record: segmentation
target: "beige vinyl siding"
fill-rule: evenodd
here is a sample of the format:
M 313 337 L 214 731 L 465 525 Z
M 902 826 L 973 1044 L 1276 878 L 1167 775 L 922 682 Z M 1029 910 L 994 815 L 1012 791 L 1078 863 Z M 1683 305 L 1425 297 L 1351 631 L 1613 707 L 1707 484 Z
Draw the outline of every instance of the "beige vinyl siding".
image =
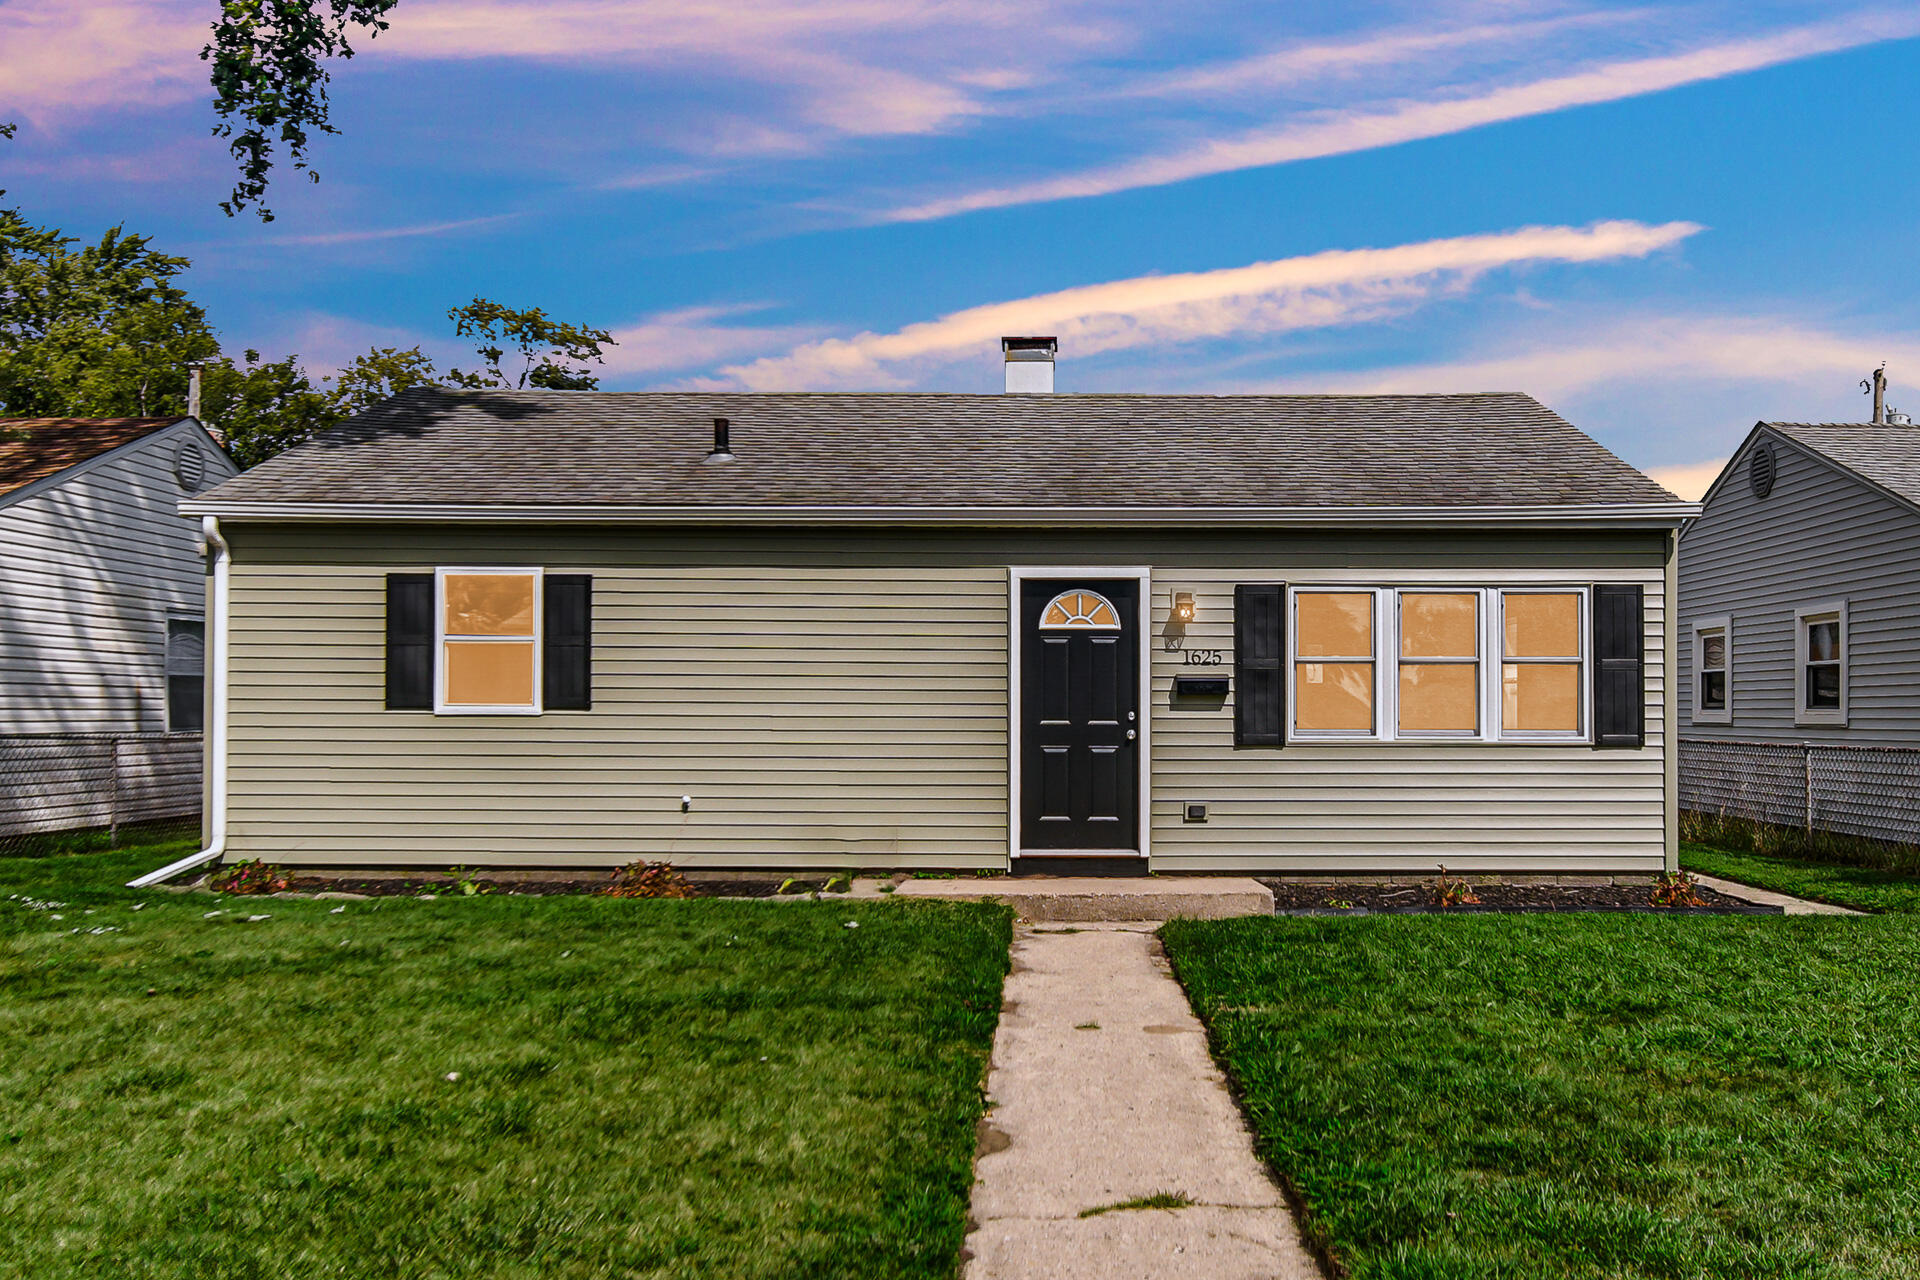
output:
M 528 717 L 445 716 L 384 710 L 385 569 L 239 564 L 233 578 L 230 847 L 235 857 L 263 856 L 304 865 L 434 865 L 609 866 L 644 857 L 694 866 L 1004 865 L 1007 738 L 1004 573 L 991 570 L 645 568 L 586 566 L 594 575 L 593 710 Z
M 1663 569 L 1587 565 L 1544 570 L 1454 571 L 1442 580 L 1424 571 L 1276 569 L 1264 579 L 1206 569 L 1156 568 L 1154 585 L 1152 861 L 1162 871 L 1240 870 L 1311 871 L 1338 869 L 1432 873 L 1440 864 L 1457 871 L 1645 871 L 1661 869 L 1666 860 L 1665 697 L 1665 585 Z M 1219 710 L 1174 708 L 1171 691 L 1175 675 L 1232 671 L 1234 585 L 1256 580 L 1402 586 L 1448 581 L 1475 586 L 1633 582 L 1645 587 L 1647 745 L 1639 750 L 1453 742 L 1314 744 L 1293 741 L 1282 747 L 1234 748 L 1231 698 Z M 1184 636 L 1184 649 L 1220 649 L 1224 667 L 1193 667 L 1164 643 L 1172 591 L 1192 591 L 1198 614 Z M 1182 821 L 1187 803 L 1208 804 L 1206 824 Z
M 1151 564 L 1153 866 L 1161 870 L 1307 869 L 1650 870 L 1662 860 L 1662 534 L 1071 533 L 1054 531 L 818 531 L 293 527 L 228 525 L 234 548 L 230 856 L 335 866 L 607 866 L 644 856 L 692 867 L 1005 867 L 1008 835 L 1008 566 Z M 1201 610 L 1189 643 L 1220 648 L 1230 674 L 1235 582 L 1369 579 L 1388 584 L 1465 570 L 1477 586 L 1522 578 L 1553 582 L 1636 581 L 1648 585 L 1649 747 L 1637 753 L 1558 747 L 1384 745 L 1235 750 L 1231 703 L 1203 712 L 1169 708 L 1179 657 L 1161 645 L 1171 590 L 1194 590 Z M 594 710 L 530 717 L 449 717 L 383 710 L 385 573 L 513 563 L 594 574 Z M 1182 825 L 1179 806 L 1190 799 L 1213 807 L 1208 825 Z

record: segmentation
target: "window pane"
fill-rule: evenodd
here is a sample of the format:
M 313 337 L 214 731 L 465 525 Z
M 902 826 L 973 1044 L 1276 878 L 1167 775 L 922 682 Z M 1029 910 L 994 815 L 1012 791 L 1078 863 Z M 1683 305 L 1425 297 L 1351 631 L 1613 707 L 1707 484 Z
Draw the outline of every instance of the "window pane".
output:
M 1701 678 L 1700 708 L 1704 710 L 1720 710 L 1726 708 L 1726 673 L 1722 671 L 1702 671 Z
M 446 704 L 451 705 L 478 706 L 532 706 L 534 687 L 534 645 L 525 643 L 452 642 L 445 644 L 446 682 Z
M 167 679 L 167 713 L 169 730 L 175 732 L 198 732 L 203 730 L 204 678 L 200 676 L 170 675 Z
M 1296 726 L 1303 731 L 1372 733 L 1373 729 L 1373 666 L 1370 662 L 1348 663 L 1303 662 L 1295 665 Z
M 1301 657 L 1371 657 L 1373 653 L 1372 614 L 1374 595 L 1366 592 L 1341 593 L 1311 592 L 1296 596 L 1296 654 Z
M 1579 617 L 1579 596 L 1571 593 L 1505 593 L 1503 599 L 1505 654 L 1509 657 L 1578 657 L 1580 652 Z
M 1581 664 L 1547 664 L 1506 664 L 1503 669 L 1503 706 L 1502 729 L 1509 732 L 1579 732 Z
M 1838 664 L 1808 665 L 1806 673 L 1807 708 L 1812 709 L 1836 709 L 1840 707 L 1840 669 Z
M 1726 665 L 1726 643 L 1724 634 L 1711 634 L 1702 636 L 1702 669 L 1723 669 Z
M 1808 642 L 1807 647 L 1807 657 L 1809 661 L 1836 661 L 1839 657 L 1839 625 L 1837 619 L 1807 623 Z
M 1400 729 L 1407 732 L 1476 731 L 1478 727 L 1478 663 L 1423 664 L 1404 663 L 1400 666 L 1399 707 Z
M 1478 654 L 1477 595 L 1461 593 L 1403 593 L 1401 597 L 1401 656 L 1408 658 L 1443 657 L 1470 658 Z
M 533 636 L 534 577 L 530 574 L 450 574 L 445 577 L 446 611 L 445 632 L 450 635 Z

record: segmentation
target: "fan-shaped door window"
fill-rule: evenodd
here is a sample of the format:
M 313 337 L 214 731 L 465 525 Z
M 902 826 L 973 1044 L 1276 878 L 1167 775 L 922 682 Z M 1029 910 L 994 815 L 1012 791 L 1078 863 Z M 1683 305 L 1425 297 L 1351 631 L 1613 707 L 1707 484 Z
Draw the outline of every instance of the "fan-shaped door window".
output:
M 1060 593 L 1049 602 L 1041 613 L 1040 630 L 1090 630 L 1117 631 L 1121 629 L 1119 615 L 1113 606 L 1103 595 L 1090 591 L 1075 589 Z

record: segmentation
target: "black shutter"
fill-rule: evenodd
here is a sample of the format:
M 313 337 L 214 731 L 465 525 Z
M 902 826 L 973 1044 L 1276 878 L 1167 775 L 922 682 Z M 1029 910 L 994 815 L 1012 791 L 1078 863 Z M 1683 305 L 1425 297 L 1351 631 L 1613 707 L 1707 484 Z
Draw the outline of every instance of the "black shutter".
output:
M 546 575 L 544 579 L 543 686 L 543 710 L 591 710 L 591 575 Z
M 1602 584 L 1593 586 L 1593 681 L 1594 745 L 1596 749 L 1638 748 L 1644 745 L 1644 654 L 1643 591 L 1639 585 Z
M 1285 655 L 1286 591 L 1284 584 L 1242 584 L 1235 587 L 1234 643 L 1235 647 L 1235 745 L 1240 746 L 1282 746 L 1285 741 L 1286 707 Z
M 434 579 L 432 574 L 388 574 L 387 581 L 386 650 L 386 708 L 392 710 L 432 710 L 433 702 Z

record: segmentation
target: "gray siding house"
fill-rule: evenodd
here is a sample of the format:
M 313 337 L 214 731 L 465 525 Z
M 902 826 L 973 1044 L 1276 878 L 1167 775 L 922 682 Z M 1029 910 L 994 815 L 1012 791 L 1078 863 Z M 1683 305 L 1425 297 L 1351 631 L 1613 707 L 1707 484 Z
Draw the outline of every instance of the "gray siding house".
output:
M 1920 429 L 1904 424 L 1762 424 L 1757 424 L 1704 498 L 1701 516 L 1681 538 L 1681 716 L 1683 796 L 1688 809 L 1896 840 L 1920 840 L 1920 703 Z
M 1674 860 L 1671 646 L 1676 528 L 1695 512 L 1525 395 L 1220 397 L 1094 395 L 473 393 L 421 388 L 181 505 L 208 522 L 217 553 L 212 716 L 213 854 L 306 867 L 607 867 L 646 857 L 698 868 L 931 868 L 1089 871 L 1658 871 Z
M 223 450 L 192 417 L 155 419 L 0 419 L 0 837 L 190 814 L 200 807 L 204 566 L 197 528 L 176 513 L 178 501 L 236 473 Z

